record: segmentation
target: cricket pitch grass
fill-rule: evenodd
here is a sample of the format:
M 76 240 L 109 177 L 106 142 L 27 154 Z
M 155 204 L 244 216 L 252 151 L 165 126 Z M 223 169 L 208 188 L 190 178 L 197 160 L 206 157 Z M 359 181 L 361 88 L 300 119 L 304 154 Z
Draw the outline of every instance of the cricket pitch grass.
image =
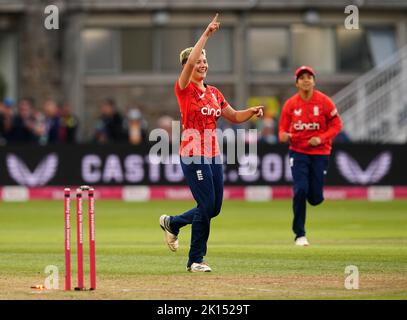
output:
M 138 300 L 155 299 L 171 300 L 184 299 L 231 299 L 235 300 L 266 299 L 407 299 L 407 201 L 378 202 L 356 201 L 327 201 L 319 207 L 308 207 L 307 232 L 311 247 L 295 247 L 291 230 L 292 213 L 290 201 L 253 202 L 225 201 L 221 214 L 212 221 L 206 260 L 214 271 L 210 273 L 193 274 L 186 272 L 191 227 L 184 228 L 179 235 L 180 248 L 176 253 L 170 252 L 164 243 L 158 220 L 161 214 L 179 214 L 189 209 L 195 204 L 191 201 L 164 201 L 146 202 L 96 201 L 96 235 L 97 291 L 64 292 L 64 232 L 63 201 L 34 201 L 23 203 L 0 202 L 0 299 L 134 299 Z M 29 288 L 34 284 L 44 284 L 49 274 L 45 274 L 45 268 L 50 265 L 58 267 L 59 289 L 37 290 Z M 74 206 L 71 208 L 72 287 L 76 287 L 76 241 Z M 359 273 L 359 289 L 345 289 L 345 268 L 350 265 L 357 266 Z M 89 287 L 88 238 L 87 223 L 84 223 L 85 273 L 85 285 Z M 87 221 L 87 209 L 83 220 Z

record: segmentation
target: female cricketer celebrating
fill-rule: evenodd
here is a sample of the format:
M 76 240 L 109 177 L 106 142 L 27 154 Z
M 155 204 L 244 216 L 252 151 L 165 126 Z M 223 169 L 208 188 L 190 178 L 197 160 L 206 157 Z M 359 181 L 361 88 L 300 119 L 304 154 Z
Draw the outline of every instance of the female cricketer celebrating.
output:
M 296 86 L 299 92 L 287 100 L 283 108 L 279 124 L 279 140 L 284 143 L 289 142 L 289 159 L 294 183 L 293 212 L 294 210 L 293 230 L 295 234 L 295 244 L 301 246 L 308 246 L 309 243 L 305 236 L 306 202 L 314 206 L 322 203 L 324 179 L 328 168 L 328 159 L 331 152 L 333 138 L 341 131 L 342 123 L 335 106 L 331 99 L 319 91 L 314 89 L 315 85 L 315 73 L 311 67 L 303 66 L 295 70 Z
M 203 259 L 207 251 L 207 243 L 209 235 L 211 219 L 220 213 L 223 197 L 223 167 L 216 135 L 216 122 L 221 116 L 234 123 L 241 123 L 247 121 L 254 115 L 260 118 L 263 114 L 263 106 L 259 106 L 240 111 L 234 110 L 227 102 L 217 88 L 204 83 L 208 69 L 208 65 L 204 48 L 207 40 L 219 29 L 220 24 L 217 13 L 193 48 L 187 48 L 180 53 L 180 62 L 182 66 L 181 74 L 175 84 L 175 92 L 181 112 L 183 130 L 180 147 L 181 165 L 186 181 L 189 186 L 193 196 L 197 203 L 196 207 L 180 215 L 172 216 L 162 215 L 159 220 L 160 225 L 164 233 L 164 239 L 171 251 L 176 251 L 178 247 L 178 235 L 180 228 L 188 224 L 192 224 L 191 240 L 187 270 L 191 272 L 210 272 L 211 268 Z

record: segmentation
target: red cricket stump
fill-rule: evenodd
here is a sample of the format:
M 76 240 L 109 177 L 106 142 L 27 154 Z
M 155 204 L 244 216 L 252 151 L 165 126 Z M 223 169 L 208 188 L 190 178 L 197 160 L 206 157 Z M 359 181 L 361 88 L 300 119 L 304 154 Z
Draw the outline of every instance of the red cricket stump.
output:
M 89 230 L 89 245 L 90 267 L 90 290 L 96 290 L 96 266 L 95 243 L 95 225 L 94 194 L 94 189 L 90 188 L 88 191 L 88 208 Z
M 82 191 L 79 187 L 76 192 L 76 208 L 77 236 L 77 286 L 74 290 L 84 290 L 84 281 L 83 258 L 83 226 L 82 203 Z
M 64 192 L 64 226 L 65 224 L 64 232 L 65 230 L 64 234 L 65 242 L 64 240 L 65 254 L 65 290 L 71 290 L 71 264 L 70 241 L 70 233 L 71 235 L 70 228 L 70 189 L 65 187 Z
M 89 290 L 96 290 L 96 263 L 95 240 L 95 193 L 94 188 L 87 186 L 82 186 L 76 189 L 76 227 L 77 235 L 76 239 L 77 243 L 77 286 L 74 290 L 86 290 L 84 286 L 84 269 L 83 246 L 83 193 L 87 191 L 88 193 L 88 207 L 89 229 L 89 252 L 90 274 L 90 285 Z M 64 207 L 65 243 L 65 290 L 71 290 L 71 263 L 70 242 L 71 238 L 70 217 L 70 188 L 64 188 Z

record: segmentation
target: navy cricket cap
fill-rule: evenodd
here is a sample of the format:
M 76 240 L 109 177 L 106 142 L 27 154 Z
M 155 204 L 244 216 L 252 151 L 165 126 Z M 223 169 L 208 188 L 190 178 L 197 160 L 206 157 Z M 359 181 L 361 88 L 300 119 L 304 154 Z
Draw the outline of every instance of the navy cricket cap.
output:
M 315 79 L 316 75 L 314 71 L 311 67 L 307 66 L 302 66 L 298 68 L 297 68 L 295 72 L 295 78 L 298 79 L 298 78 L 302 73 L 307 72 L 314 76 Z

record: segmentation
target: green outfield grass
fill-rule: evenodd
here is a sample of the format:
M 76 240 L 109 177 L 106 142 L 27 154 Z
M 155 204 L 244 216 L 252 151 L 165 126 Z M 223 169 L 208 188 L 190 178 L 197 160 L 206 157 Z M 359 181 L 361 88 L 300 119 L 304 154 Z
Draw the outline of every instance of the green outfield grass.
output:
M 307 223 L 307 236 L 312 245 L 306 248 L 294 246 L 291 228 L 291 201 L 254 202 L 226 201 L 221 214 L 213 220 L 206 259 L 213 269 L 213 273 L 191 274 L 185 271 L 190 235 L 190 227 L 184 228 L 180 235 L 180 250 L 176 253 L 170 252 L 164 244 L 162 232 L 158 225 L 158 219 L 161 214 L 177 214 L 190 208 L 194 202 L 157 201 L 145 203 L 97 200 L 96 205 L 96 233 L 98 288 L 95 292 L 65 292 L 61 290 L 34 291 L 29 286 L 35 283 L 43 284 L 46 276 L 44 270 L 47 265 L 56 265 L 59 269 L 59 287 L 63 288 L 64 259 L 63 242 L 63 201 L 34 201 L 27 203 L 0 203 L 0 299 L 407 299 L 407 202 L 326 201 L 322 206 L 309 208 Z M 359 290 L 348 290 L 344 288 L 345 268 L 348 264 L 359 267 Z M 73 241 L 73 270 L 75 271 L 75 242 Z

